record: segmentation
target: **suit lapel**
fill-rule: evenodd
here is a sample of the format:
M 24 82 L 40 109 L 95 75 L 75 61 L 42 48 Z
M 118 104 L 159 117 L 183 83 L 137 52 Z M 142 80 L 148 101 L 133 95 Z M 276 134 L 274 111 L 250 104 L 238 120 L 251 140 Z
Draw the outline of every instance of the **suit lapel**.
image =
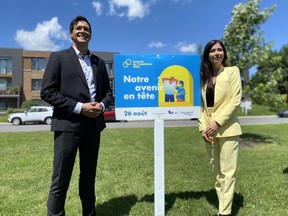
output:
M 91 64 L 92 69 L 93 73 L 94 82 L 96 91 L 97 93 L 97 85 L 98 87 L 97 82 L 97 75 L 98 65 L 97 67 L 98 63 L 98 58 L 94 55 L 92 54 L 90 58 Z
M 222 88 L 226 88 L 228 86 L 225 86 L 219 85 L 219 83 L 222 79 L 224 68 L 224 67 L 223 65 L 219 71 L 218 70 L 217 79 L 215 84 L 214 93 L 214 104 L 218 101 L 218 97 L 219 99 L 223 96 L 221 96 L 222 92 L 221 90 Z M 220 90 L 217 90 L 218 89 Z
M 75 52 L 73 48 L 74 47 L 72 47 L 67 50 L 69 58 L 70 59 L 74 69 L 75 69 L 78 74 L 83 82 L 87 87 L 88 89 L 88 86 L 84 73 L 80 64 L 79 61 L 78 57 Z

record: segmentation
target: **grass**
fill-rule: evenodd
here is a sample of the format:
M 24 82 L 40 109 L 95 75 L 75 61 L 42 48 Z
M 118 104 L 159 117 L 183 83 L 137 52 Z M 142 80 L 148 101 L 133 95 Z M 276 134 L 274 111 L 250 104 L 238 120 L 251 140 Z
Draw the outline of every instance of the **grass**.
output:
M 248 110 L 247 111 L 247 115 L 249 116 L 268 115 L 277 115 L 277 112 L 272 111 L 270 107 L 264 105 L 260 105 L 256 104 L 253 103 L 252 105 L 252 109 Z M 243 110 L 239 107 L 237 111 L 237 115 L 240 116 L 245 116 L 246 114 L 242 111 Z
M 134 128 L 132 129 L 105 129 L 102 135 L 96 184 L 97 196 L 97 209 L 100 216 L 150 216 L 154 215 L 154 149 L 153 128 Z M 287 139 L 288 124 L 271 125 L 243 126 L 243 134 L 241 138 L 239 165 L 233 209 L 233 213 L 240 216 L 264 216 L 268 215 L 281 216 L 288 215 L 287 203 L 288 197 L 287 189 L 288 185 L 288 167 L 287 158 L 288 152 Z M 53 134 L 49 132 L 20 132 L 18 133 L 1 133 L 0 170 L 0 216 L 7 216 L 46 215 L 46 204 L 51 178 L 53 147 Z M 208 161 L 205 146 L 198 132 L 196 127 L 165 128 L 165 185 L 166 215 L 173 216 L 202 216 L 211 215 L 217 211 L 217 198 L 213 185 L 214 181 Z M 81 215 L 81 205 L 78 195 L 78 180 L 79 170 L 78 161 L 76 161 L 70 187 L 67 195 L 66 208 L 67 216 L 74 216 Z

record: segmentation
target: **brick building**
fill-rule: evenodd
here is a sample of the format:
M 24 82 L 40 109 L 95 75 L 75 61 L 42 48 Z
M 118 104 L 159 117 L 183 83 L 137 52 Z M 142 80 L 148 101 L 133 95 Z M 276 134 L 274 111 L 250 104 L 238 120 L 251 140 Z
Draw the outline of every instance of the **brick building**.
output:
M 10 108 L 19 108 L 23 101 L 30 100 L 36 100 L 41 101 L 40 92 L 42 80 L 44 73 L 45 67 L 49 59 L 51 52 L 47 51 L 27 51 L 20 49 L 0 48 L 0 111 L 4 111 Z M 107 70 L 109 75 L 111 87 L 114 94 L 114 54 L 118 54 L 115 52 L 92 52 L 101 58 L 105 61 Z

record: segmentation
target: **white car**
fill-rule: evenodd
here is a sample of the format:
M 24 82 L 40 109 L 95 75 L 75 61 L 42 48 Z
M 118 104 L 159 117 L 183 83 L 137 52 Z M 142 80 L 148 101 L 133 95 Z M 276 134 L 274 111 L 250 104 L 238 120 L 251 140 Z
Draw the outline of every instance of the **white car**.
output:
M 45 123 L 50 125 L 52 120 L 53 107 L 47 106 L 34 106 L 22 113 L 13 113 L 8 116 L 8 121 L 14 125 L 18 125 L 28 123 Z

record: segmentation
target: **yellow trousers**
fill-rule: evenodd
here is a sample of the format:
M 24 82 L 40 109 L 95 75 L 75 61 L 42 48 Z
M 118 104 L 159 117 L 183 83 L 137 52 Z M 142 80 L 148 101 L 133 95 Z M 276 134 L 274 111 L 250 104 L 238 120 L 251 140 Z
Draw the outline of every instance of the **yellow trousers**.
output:
M 235 182 L 236 180 L 235 175 L 237 167 L 237 163 L 239 142 L 239 136 L 235 136 L 231 137 L 224 137 L 218 138 L 214 137 L 213 143 L 206 143 L 207 148 L 211 163 L 213 172 L 216 178 L 215 187 L 219 201 L 219 205 L 218 209 L 220 214 L 231 214 L 232 209 L 232 205 L 235 187 Z

